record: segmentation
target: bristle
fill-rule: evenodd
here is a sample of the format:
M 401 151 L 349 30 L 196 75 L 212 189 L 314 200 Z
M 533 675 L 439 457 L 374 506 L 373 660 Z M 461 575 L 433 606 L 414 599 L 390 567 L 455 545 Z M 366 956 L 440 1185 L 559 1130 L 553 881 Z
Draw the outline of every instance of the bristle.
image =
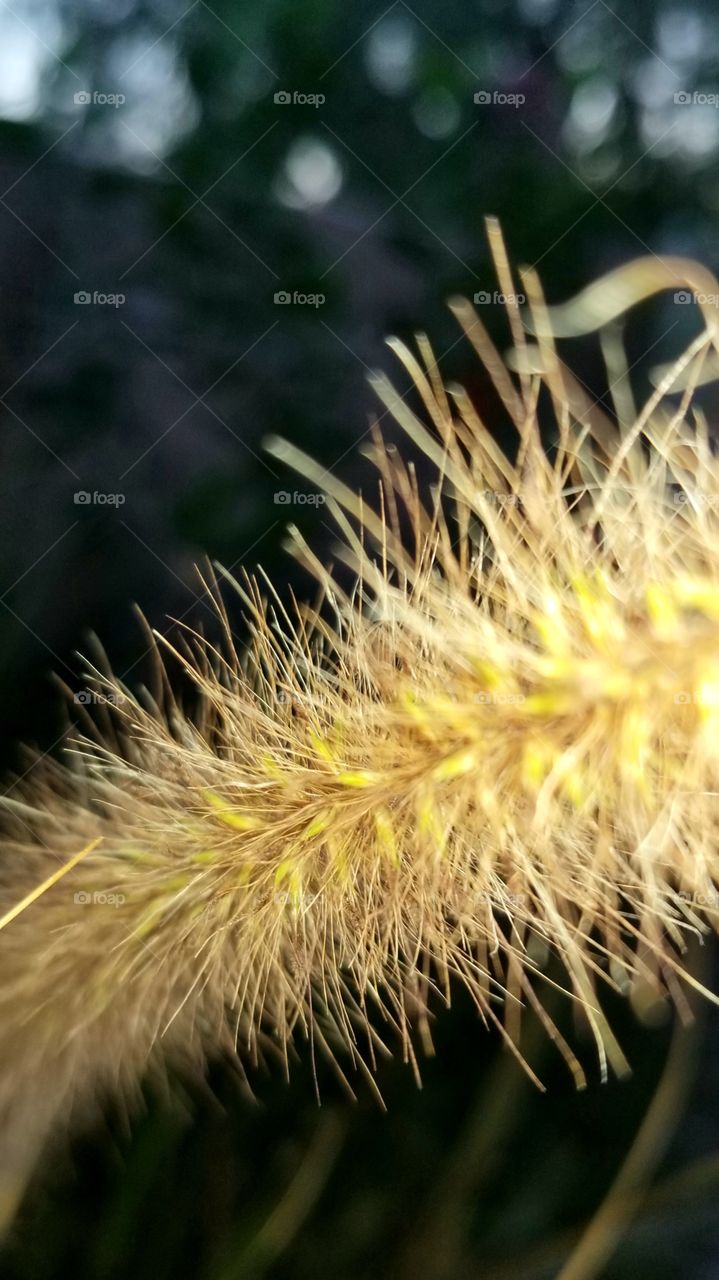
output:
M 146 1071 L 164 1064 L 201 1072 L 208 1057 L 228 1046 L 250 1062 L 304 1038 L 318 1052 L 361 1066 L 394 1045 L 416 1066 L 412 1036 L 429 1045 L 428 1015 L 460 983 L 516 1052 L 523 1006 L 533 1006 L 580 1084 L 583 1070 L 544 1008 L 538 942 L 564 965 L 567 995 L 593 1030 L 602 1067 L 622 1073 L 628 1064 L 602 1009 L 602 985 L 612 984 L 635 996 L 676 990 L 686 937 L 715 927 L 719 902 L 719 467 L 705 431 L 688 424 L 689 396 L 669 407 L 665 396 L 715 339 L 714 321 L 633 422 L 627 422 L 628 388 L 618 423 L 593 407 L 555 354 L 553 320 L 532 277 L 526 276 L 537 346 L 528 346 L 511 311 L 516 383 L 467 303 L 453 305 L 517 427 L 517 460 L 507 458 L 461 388 L 445 396 L 426 338 L 417 357 L 400 343 L 394 348 L 417 385 L 427 426 L 382 376 L 374 386 L 410 442 L 436 469 L 441 500 L 422 494 L 409 464 L 374 433 L 371 451 L 383 485 L 376 511 L 288 444 L 272 441 L 271 451 L 325 488 L 357 586 L 350 594 L 295 535 L 297 553 L 317 577 L 322 600 L 291 615 L 259 579 L 237 584 L 250 620 L 250 648 L 238 655 L 220 602 L 221 646 L 190 634 L 170 651 L 194 687 L 196 707 L 185 714 L 160 669 L 157 696 L 142 703 L 102 668 L 93 669 L 91 686 L 111 716 L 110 727 L 72 742 L 65 766 L 45 761 L 13 787 L 5 806 L 0 933 L 0 1109 L 5 1135 L 0 1161 L 7 1198 L 47 1137 L 113 1093 L 133 1095 Z M 644 262 L 597 284 L 560 317 L 571 329 L 608 318 L 667 279 Z M 556 445 L 542 446 L 536 407 L 545 382 L 556 414 Z M 493 227 L 501 283 L 509 290 L 509 268 Z M 686 279 L 707 280 L 694 266 Z

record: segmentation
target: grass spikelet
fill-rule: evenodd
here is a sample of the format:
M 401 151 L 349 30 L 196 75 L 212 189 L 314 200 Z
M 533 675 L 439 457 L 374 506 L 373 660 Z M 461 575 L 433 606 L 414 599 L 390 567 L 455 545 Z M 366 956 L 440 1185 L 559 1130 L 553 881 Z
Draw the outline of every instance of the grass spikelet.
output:
M 236 583 L 251 623 L 248 650 L 237 654 L 214 582 L 225 641 L 214 646 L 191 634 L 172 654 L 194 686 L 196 707 L 186 713 L 164 684 L 163 705 L 136 699 L 110 676 L 94 673 L 113 726 L 73 741 L 64 764 L 45 761 L 10 789 L 5 803 L 0 934 L 0 1192 L 9 1204 L 49 1131 L 65 1128 L 111 1093 L 132 1098 L 145 1071 L 165 1065 L 201 1072 L 209 1055 L 228 1052 L 251 1064 L 269 1052 L 289 1062 L 292 1043 L 306 1038 L 316 1052 L 366 1071 L 396 1042 L 414 1065 L 411 1032 L 461 984 L 516 1053 L 520 1008 L 536 1007 L 580 1084 L 582 1070 L 544 1009 L 541 954 L 549 950 L 562 963 L 567 996 L 593 1031 L 602 1070 L 625 1071 L 625 1057 L 602 1010 L 602 987 L 613 984 L 640 1005 L 654 993 L 682 1000 L 685 940 L 715 928 L 719 872 L 719 465 L 703 419 L 691 416 L 692 390 L 716 358 L 717 316 L 705 314 L 705 329 L 630 419 L 631 391 L 623 384 L 613 416 L 593 404 L 556 352 L 555 335 L 595 328 L 669 283 L 715 283 L 694 264 L 643 260 L 616 272 L 555 313 L 546 308 L 532 272 L 522 278 L 530 315 L 510 314 L 512 350 L 505 363 L 467 302 L 452 304 L 516 431 L 516 456 L 506 456 L 462 389 L 442 387 L 428 342 L 392 345 L 417 387 L 421 418 L 381 375 L 373 385 L 408 438 L 407 449 L 437 473 L 426 494 L 412 467 L 374 432 L 369 451 L 380 475 L 380 498 L 370 505 L 288 444 L 272 440 L 270 451 L 325 489 L 355 586 L 350 593 L 295 535 L 296 552 L 318 578 L 322 601 L 291 616 L 258 580 Z M 489 227 L 503 292 L 511 292 L 507 258 L 495 226 Z M 539 421 L 552 405 L 551 439 Z

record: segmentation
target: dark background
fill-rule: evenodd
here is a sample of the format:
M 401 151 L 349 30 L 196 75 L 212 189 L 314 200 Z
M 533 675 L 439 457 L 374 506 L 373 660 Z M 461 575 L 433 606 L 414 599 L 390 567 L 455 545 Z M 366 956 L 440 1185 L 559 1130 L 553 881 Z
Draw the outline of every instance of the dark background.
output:
M 143 678 L 146 642 L 132 615 L 132 601 L 166 631 L 168 615 L 201 626 L 211 615 L 192 566 L 206 554 L 233 569 L 261 562 L 275 580 L 301 591 L 308 585 L 282 549 L 283 527 L 291 517 L 327 557 L 333 540 L 320 506 L 276 503 L 277 492 L 308 489 L 262 453 L 269 432 L 290 437 L 353 486 L 366 479 L 355 449 L 377 411 L 365 375 L 382 366 L 405 388 L 382 339 L 427 328 L 445 378 L 462 380 L 481 409 L 487 388 L 445 305 L 447 296 L 495 290 L 482 220 L 498 214 L 514 261 L 538 266 L 550 300 L 564 299 L 604 270 L 643 253 L 680 253 L 719 266 L 719 110 L 674 95 L 719 92 L 719 19 L 712 4 L 426 2 L 342 6 L 321 0 L 26 3 L 0 0 L 0 698 L 5 766 L 18 767 L 18 741 L 55 749 L 65 718 L 50 672 L 81 689 L 80 652 L 98 632 L 118 673 L 132 683 Z M 47 1170 L 0 1265 L 8 1277 L 347 1277 L 537 1279 L 554 1275 L 627 1152 L 668 1052 L 669 1024 L 640 1028 L 622 1007 L 615 1011 L 635 1073 L 630 1082 L 599 1085 L 590 1046 L 568 1025 L 593 1078 L 581 1097 L 527 1022 L 528 1050 L 550 1089 L 544 1097 L 527 1084 L 460 998 L 437 1022 L 437 1057 L 424 1065 L 422 1092 L 399 1061 L 380 1069 L 386 1116 L 359 1085 L 355 1105 L 322 1077 L 323 1108 L 317 1110 L 308 1064 L 300 1059 L 289 1087 L 271 1072 L 253 1081 L 254 1102 L 219 1065 L 209 1092 L 179 1083 L 172 1113 L 152 1096 L 130 1126 L 116 1113 Z M 719 1229 L 714 1217 L 719 1069 L 715 1011 L 699 1031 L 688 1107 L 653 1190 L 604 1275 L 703 1280 L 719 1276 Z M 699 328 L 693 309 L 668 295 L 633 316 L 625 340 L 641 391 L 649 368 L 679 351 Z M 567 356 L 594 396 L 606 393 L 595 344 L 582 342 Z M 498 306 L 479 304 L 501 347 L 509 343 Z M 324 296 L 321 305 L 275 302 L 282 292 Z M 497 92 L 523 101 L 476 103 L 474 94 Z M 77 503 L 75 494 L 120 495 L 114 501 Z M 77 302 L 80 292 L 125 300 Z

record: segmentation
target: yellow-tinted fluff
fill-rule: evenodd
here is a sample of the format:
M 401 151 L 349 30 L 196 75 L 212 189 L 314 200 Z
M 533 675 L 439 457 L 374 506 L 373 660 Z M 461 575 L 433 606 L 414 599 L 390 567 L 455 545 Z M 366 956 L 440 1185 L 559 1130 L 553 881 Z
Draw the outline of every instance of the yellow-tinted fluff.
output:
M 305 1037 L 310 1049 L 371 1069 L 383 1039 L 413 1061 L 411 1031 L 428 1035 L 427 1005 L 447 1000 L 453 982 L 469 988 L 481 1016 L 515 1042 L 521 1006 L 535 1006 L 581 1082 L 581 1069 L 542 1008 L 541 954 L 548 948 L 564 963 L 567 990 L 593 1029 L 602 1062 L 622 1071 L 623 1055 L 600 1008 L 605 981 L 644 999 L 653 991 L 680 995 L 684 938 L 713 924 L 719 866 L 719 468 L 702 418 L 689 422 L 690 391 L 715 361 L 716 311 L 705 307 L 706 328 L 637 417 L 623 374 L 617 381 L 615 417 L 603 413 L 558 359 L 552 328 L 593 328 L 657 288 L 707 282 L 691 263 L 642 261 L 592 287 L 569 312 L 547 313 L 532 273 L 524 277 L 530 320 L 510 303 L 511 373 L 468 303 L 453 304 L 516 427 L 519 454 L 510 462 L 459 387 L 446 394 L 425 339 L 417 356 L 395 343 L 423 403 L 426 426 L 382 377 L 377 390 L 417 450 L 436 467 L 437 485 L 424 497 L 412 468 L 375 433 L 371 450 L 382 483 L 375 510 L 290 447 L 273 441 L 271 449 L 325 489 L 357 585 L 350 597 L 297 537 L 297 551 L 321 584 L 322 605 L 289 616 L 263 582 L 239 586 L 253 625 L 249 650 L 237 656 L 226 624 L 223 651 L 191 636 L 179 657 L 197 693 L 191 718 L 164 687 L 160 705 L 139 700 L 99 671 L 93 685 L 111 712 L 103 733 L 73 742 L 64 765 L 44 761 L 8 793 L 0 874 L 0 1160 L 10 1201 L 48 1134 L 109 1093 L 131 1094 L 153 1062 L 201 1071 L 208 1055 L 236 1050 L 243 1061 Z M 556 414 L 553 446 L 540 441 L 537 406 L 543 386 Z M 512 292 L 501 240 L 491 227 L 501 289 Z M 611 371 L 619 358 L 608 338 Z

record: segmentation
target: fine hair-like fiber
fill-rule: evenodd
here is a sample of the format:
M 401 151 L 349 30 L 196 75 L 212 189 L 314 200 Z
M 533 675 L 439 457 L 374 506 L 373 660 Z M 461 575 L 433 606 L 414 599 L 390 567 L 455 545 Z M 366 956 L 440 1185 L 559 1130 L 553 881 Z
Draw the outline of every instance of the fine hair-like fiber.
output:
M 429 1015 L 460 983 L 517 1054 L 521 1010 L 533 1006 L 581 1085 L 583 1069 L 544 1007 L 546 951 L 562 962 L 567 995 L 591 1027 L 603 1069 L 625 1070 L 623 1052 L 602 1010 L 602 987 L 609 983 L 640 1004 L 661 991 L 683 1004 L 685 940 L 715 927 L 719 871 L 719 467 L 706 422 L 691 406 L 694 387 L 717 373 L 719 309 L 703 306 L 704 330 L 637 412 L 611 323 L 633 303 L 667 286 L 719 293 L 709 272 L 681 260 L 641 259 L 598 282 L 567 307 L 547 310 L 533 272 L 522 274 L 528 317 L 519 310 L 500 232 L 492 222 L 490 236 L 513 347 L 504 360 L 468 302 L 451 304 L 516 430 L 516 458 L 506 455 L 462 388 L 444 389 L 429 344 L 393 344 L 417 391 L 420 414 L 381 376 L 374 380 L 380 397 L 408 438 L 407 451 L 387 448 L 375 428 L 368 451 L 380 477 L 376 499 L 359 497 L 288 444 L 271 440 L 269 449 L 324 491 L 355 586 L 325 567 L 295 532 L 295 552 L 318 579 L 319 601 L 290 611 L 261 575 L 235 583 L 249 621 L 249 644 L 237 653 L 216 580 L 206 576 L 222 624 L 223 640 L 157 641 L 158 690 L 136 697 L 99 663 L 87 678 L 104 709 L 57 761 L 45 758 L 7 791 L 0 865 L 0 1190 L 8 1214 L 47 1139 L 112 1095 L 132 1099 L 148 1069 L 203 1071 L 209 1056 L 228 1051 L 247 1064 L 270 1051 L 289 1061 L 293 1041 L 371 1079 L 377 1056 L 396 1045 L 417 1070 L 416 1044 L 429 1039 Z M 599 406 L 563 364 L 554 338 L 607 326 L 605 345 L 614 392 L 613 413 Z M 195 690 L 191 713 L 174 694 L 161 661 L 168 648 Z M 539 409 L 553 407 L 553 438 L 543 444 Z M 436 472 L 431 486 L 417 480 L 412 454 Z

